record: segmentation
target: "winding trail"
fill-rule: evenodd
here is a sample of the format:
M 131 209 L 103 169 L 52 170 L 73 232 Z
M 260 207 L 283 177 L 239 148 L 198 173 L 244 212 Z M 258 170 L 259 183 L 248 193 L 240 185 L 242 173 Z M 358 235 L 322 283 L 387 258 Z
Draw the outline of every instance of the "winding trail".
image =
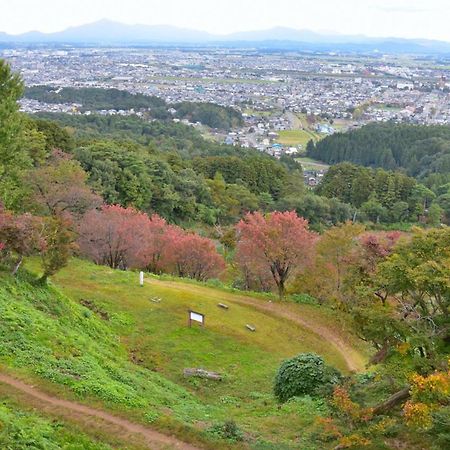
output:
M 154 279 L 146 279 L 147 283 L 170 289 L 180 289 L 180 284 L 184 290 L 196 295 L 204 294 L 219 301 L 225 301 L 254 309 L 275 317 L 290 321 L 310 331 L 323 339 L 338 352 L 346 363 L 349 371 L 356 372 L 364 370 L 364 357 L 334 330 L 328 327 L 315 318 L 307 316 L 307 310 L 303 316 L 301 308 L 289 303 L 273 302 L 244 295 L 236 294 L 207 287 L 182 282 Z M 47 393 L 35 387 L 4 373 L 0 373 L 0 382 L 20 392 L 23 396 L 34 399 L 49 407 L 53 407 L 62 410 L 67 417 L 72 417 L 80 416 L 99 420 L 107 424 L 114 426 L 117 431 L 114 435 L 125 440 L 130 436 L 139 437 L 149 449 L 156 450 L 170 449 L 175 450 L 200 450 L 200 448 L 182 441 L 173 436 L 167 435 L 143 425 L 95 408 L 72 401 L 60 398 L 52 394 Z
M 55 397 L 21 381 L 8 375 L 0 373 L 0 383 L 4 383 L 25 394 L 41 401 L 47 404 L 61 408 L 69 412 L 81 414 L 84 416 L 90 416 L 101 420 L 119 427 L 126 433 L 139 434 L 148 446 L 148 448 L 156 450 L 163 449 L 192 450 L 199 450 L 199 448 L 183 442 L 172 436 L 169 436 L 141 425 L 111 414 L 107 412 L 71 401 Z
M 319 336 L 326 341 L 339 352 L 346 363 L 349 371 L 354 372 L 359 372 L 364 370 L 364 358 L 336 332 L 321 324 L 315 320 L 300 316 L 298 312 L 289 303 L 272 302 L 243 295 L 235 294 L 206 287 L 186 283 L 182 283 L 184 292 L 188 290 L 193 293 L 199 294 L 203 291 L 210 297 L 236 303 L 243 306 L 248 306 L 271 315 L 277 317 L 291 321 Z M 175 289 L 180 287 L 180 282 L 154 279 L 151 279 L 146 282 L 168 288 Z

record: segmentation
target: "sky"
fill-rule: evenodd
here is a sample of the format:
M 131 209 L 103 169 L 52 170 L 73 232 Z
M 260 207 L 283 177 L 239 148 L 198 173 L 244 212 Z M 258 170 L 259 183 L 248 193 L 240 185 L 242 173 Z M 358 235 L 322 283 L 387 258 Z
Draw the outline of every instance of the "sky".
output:
M 221 34 L 233 32 L 264 29 L 281 26 L 318 31 L 337 32 L 343 34 L 362 34 L 370 36 L 436 39 L 450 41 L 450 0 L 222 0 L 218 1 L 212 0 L 0 0 L 0 31 L 16 34 L 33 30 L 48 32 L 60 31 L 68 27 L 92 22 L 104 18 L 130 24 L 136 23 L 153 25 L 167 24 Z

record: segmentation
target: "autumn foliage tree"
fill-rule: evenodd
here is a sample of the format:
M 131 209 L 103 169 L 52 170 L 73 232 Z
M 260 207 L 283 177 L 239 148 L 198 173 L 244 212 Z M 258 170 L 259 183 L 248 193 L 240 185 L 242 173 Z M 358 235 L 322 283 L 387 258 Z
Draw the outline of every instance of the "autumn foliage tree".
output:
M 314 254 L 314 263 L 294 281 L 292 288 L 293 292 L 298 292 L 307 293 L 319 299 L 320 303 L 324 303 L 328 301 L 334 301 L 340 304 L 345 303 L 345 289 L 346 279 L 354 261 L 360 245 L 360 236 L 364 230 L 363 225 L 346 222 L 347 223 L 332 227 L 327 230 L 318 238 Z
M 120 269 L 133 268 L 145 269 L 157 273 L 166 272 L 202 280 L 220 275 L 224 268 L 224 262 L 222 257 L 218 254 L 212 241 L 192 233 L 188 233 L 178 227 L 169 224 L 157 215 L 149 216 L 132 208 L 126 208 L 116 205 L 105 205 L 99 210 L 91 210 L 84 217 L 79 228 L 79 245 L 81 253 L 91 259 L 98 264 L 105 264 L 111 267 Z
M 29 213 L 18 215 L 0 209 L 0 261 L 11 268 L 12 275 L 16 274 L 26 256 L 40 255 L 42 260 L 43 273 L 41 281 L 46 282 L 47 278 L 55 273 L 66 265 L 74 249 L 75 234 L 71 229 L 71 220 L 69 216 L 41 217 L 34 216 Z
M 116 205 L 105 205 L 99 210 L 91 210 L 84 216 L 79 228 L 79 237 L 78 241 L 80 250 L 82 254 L 88 257 L 98 264 L 104 264 L 114 268 L 119 268 L 124 269 L 135 265 L 139 255 L 143 252 L 144 235 L 148 220 L 148 216 L 131 208 L 126 208 Z
M 411 343 L 411 336 L 415 344 L 411 346 L 411 353 L 418 352 L 425 360 L 437 355 L 435 346 L 439 343 L 444 344 L 450 340 L 450 232 L 448 228 L 425 230 L 416 229 L 410 240 L 402 240 L 395 246 L 391 255 L 379 264 L 376 271 L 375 284 L 376 290 L 386 296 L 390 303 L 386 306 L 402 325 L 405 331 L 405 340 Z
M 266 216 L 258 212 L 248 214 L 236 225 L 238 237 L 236 259 L 239 266 L 244 270 L 252 271 L 255 267 L 264 274 L 270 274 L 277 288 L 280 299 L 284 297 L 286 289 L 286 284 L 291 276 L 305 268 L 310 263 L 313 247 L 316 237 L 308 228 L 308 223 L 305 219 L 298 217 L 295 212 L 275 212 Z
M 101 204 L 101 198 L 93 193 L 91 188 L 87 184 L 87 175 L 77 161 L 73 160 L 71 156 L 56 149 L 46 164 L 28 172 L 25 183 L 29 190 L 29 207 L 39 214 L 55 216 L 62 215 L 69 213 L 75 217 L 79 217 L 89 210 Z
M 169 248 L 175 240 L 177 240 L 182 233 L 180 228 L 169 224 L 162 218 L 156 214 L 149 217 L 145 216 L 145 225 L 142 229 L 142 241 L 140 247 L 136 253 L 130 257 L 130 264 L 132 267 L 143 268 L 153 273 L 161 273 L 167 270 L 168 263 L 167 256 L 170 252 Z
M 224 270 L 225 266 L 224 260 L 217 252 L 214 243 L 209 239 L 205 238 L 193 233 L 182 232 L 175 236 L 169 243 L 165 257 L 167 267 L 171 272 L 183 277 L 190 277 L 202 281 L 217 276 Z
M 7 264 L 12 266 L 12 275 L 16 274 L 25 256 L 29 256 L 42 250 L 45 243 L 42 233 L 43 224 L 42 220 L 29 214 L 15 215 L 0 208 L 0 260 Z

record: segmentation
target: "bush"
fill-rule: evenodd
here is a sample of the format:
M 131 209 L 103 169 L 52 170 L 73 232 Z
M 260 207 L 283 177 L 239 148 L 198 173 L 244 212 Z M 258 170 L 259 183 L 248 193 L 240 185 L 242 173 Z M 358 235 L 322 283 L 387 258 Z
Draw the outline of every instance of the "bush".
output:
M 315 396 L 326 393 L 327 388 L 338 383 L 341 377 L 340 373 L 335 369 L 326 365 L 321 357 L 312 353 L 303 353 L 291 359 L 284 361 L 280 367 L 275 379 L 274 390 L 274 394 L 280 402 L 285 402 L 295 396 L 307 395 Z
M 217 424 L 212 426 L 208 431 L 210 434 L 215 436 L 221 439 L 225 439 L 231 441 L 242 441 L 244 438 L 244 434 L 233 420 L 229 420 L 221 424 Z
M 430 435 L 434 437 L 434 447 L 432 448 L 441 449 L 450 448 L 450 406 L 447 406 L 440 409 L 433 413 L 433 426 L 430 431 Z
M 301 304 L 318 305 L 319 301 L 314 297 L 307 294 L 291 294 L 290 298 L 296 303 Z

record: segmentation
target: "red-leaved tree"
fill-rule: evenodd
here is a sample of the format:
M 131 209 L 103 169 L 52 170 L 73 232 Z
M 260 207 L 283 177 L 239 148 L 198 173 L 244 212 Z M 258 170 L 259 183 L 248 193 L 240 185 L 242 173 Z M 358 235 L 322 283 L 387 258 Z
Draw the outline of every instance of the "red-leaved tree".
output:
M 405 235 L 399 231 L 390 231 L 388 232 L 368 232 L 363 234 L 360 238 L 361 247 L 360 262 L 364 267 L 367 272 L 374 273 L 377 264 L 391 254 L 395 245 L 400 237 Z
M 45 247 L 45 240 L 42 235 L 43 223 L 41 219 L 29 214 L 15 215 L 0 208 L 0 258 L 7 263 L 11 262 L 12 268 L 12 275 L 16 274 L 25 256 L 29 256 L 40 252 Z
M 79 247 L 82 254 L 88 257 L 98 264 L 108 265 L 112 268 L 130 268 L 145 269 L 155 273 L 166 272 L 202 280 L 217 276 L 223 271 L 225 264 L 223 258 L 218 254 L 213 242 L 209 239 L 201 237 L 193 233 L 187 233 L 179 227 L 171 225 L 157 215 L 149 216 L 132 208 L 125 208 L 116 205 L 110 206 L 105 205 L 99 210 L 91 210 L 82 219 L 79 229 Z
M 308 229 L 308 222 L 293 212 L 275 212 L 266 216 L 258 212 L 248 214 L 237 224 L 237 232 L 238 238 L 236 258 L 239 266 L 244 270 L 251 271 L 257 269 L 257 271 L 266 274 L 270 273 L 277 288 L 281 300 L 285 296 L 286 283 L 293 274 L 302 270 L 310 263 L 316 235 Z
M 168 258 L 168 254 L 172 251 L 171 248 L 173 242 L 179 239 L 183 232 L 181 228 L 169 224 L 162 218 L 154 213 L 147 221 L 146 225 L 143 229 L 144 236 L 139 251 L 135 254 L 131 266 L 137 268 L 144 268 L 153 273 L 158 273 L 167 272 L 169 263 Z
M 137 211 L 132 208 L 126 208 L 116 205 L 105 205 L 99 210 L 92 210 L 86 213 L 81 222 L 79 228 L 79 237 L 78 242 L 80 250 L 83 255 L 88 257 L 98 264 L 104 264 L 114 268 L 120 268 L 124 269 L 136 265 L 142 250 L 147 223 L 149 219 L 147 215 Z
M 354 259 L 354 263 L 360 278 L 366 286 L 372 286 L 378 264 L 392 254 L 395 246 L 400 238 L 406 236 L 401 231 L 390 231 L 388 232 L 368 232 L 363 234 L 360 238 L 359 252 L 357 252 Z M 373 294 L 385 305 L 387 298 L 387 293 L 374 288 Z
M 172 234 L 172 238 L 168 244 L 167 252 L 164 258 L 167 270 L 179 276 L 193 278 L 202 281 L 211 278 L 219 276 L 225 268 L 225 262 L 221 255 L 218 254 L 214 244 L 210 239 L 191 233 L 182 232 L 180 233 Z

